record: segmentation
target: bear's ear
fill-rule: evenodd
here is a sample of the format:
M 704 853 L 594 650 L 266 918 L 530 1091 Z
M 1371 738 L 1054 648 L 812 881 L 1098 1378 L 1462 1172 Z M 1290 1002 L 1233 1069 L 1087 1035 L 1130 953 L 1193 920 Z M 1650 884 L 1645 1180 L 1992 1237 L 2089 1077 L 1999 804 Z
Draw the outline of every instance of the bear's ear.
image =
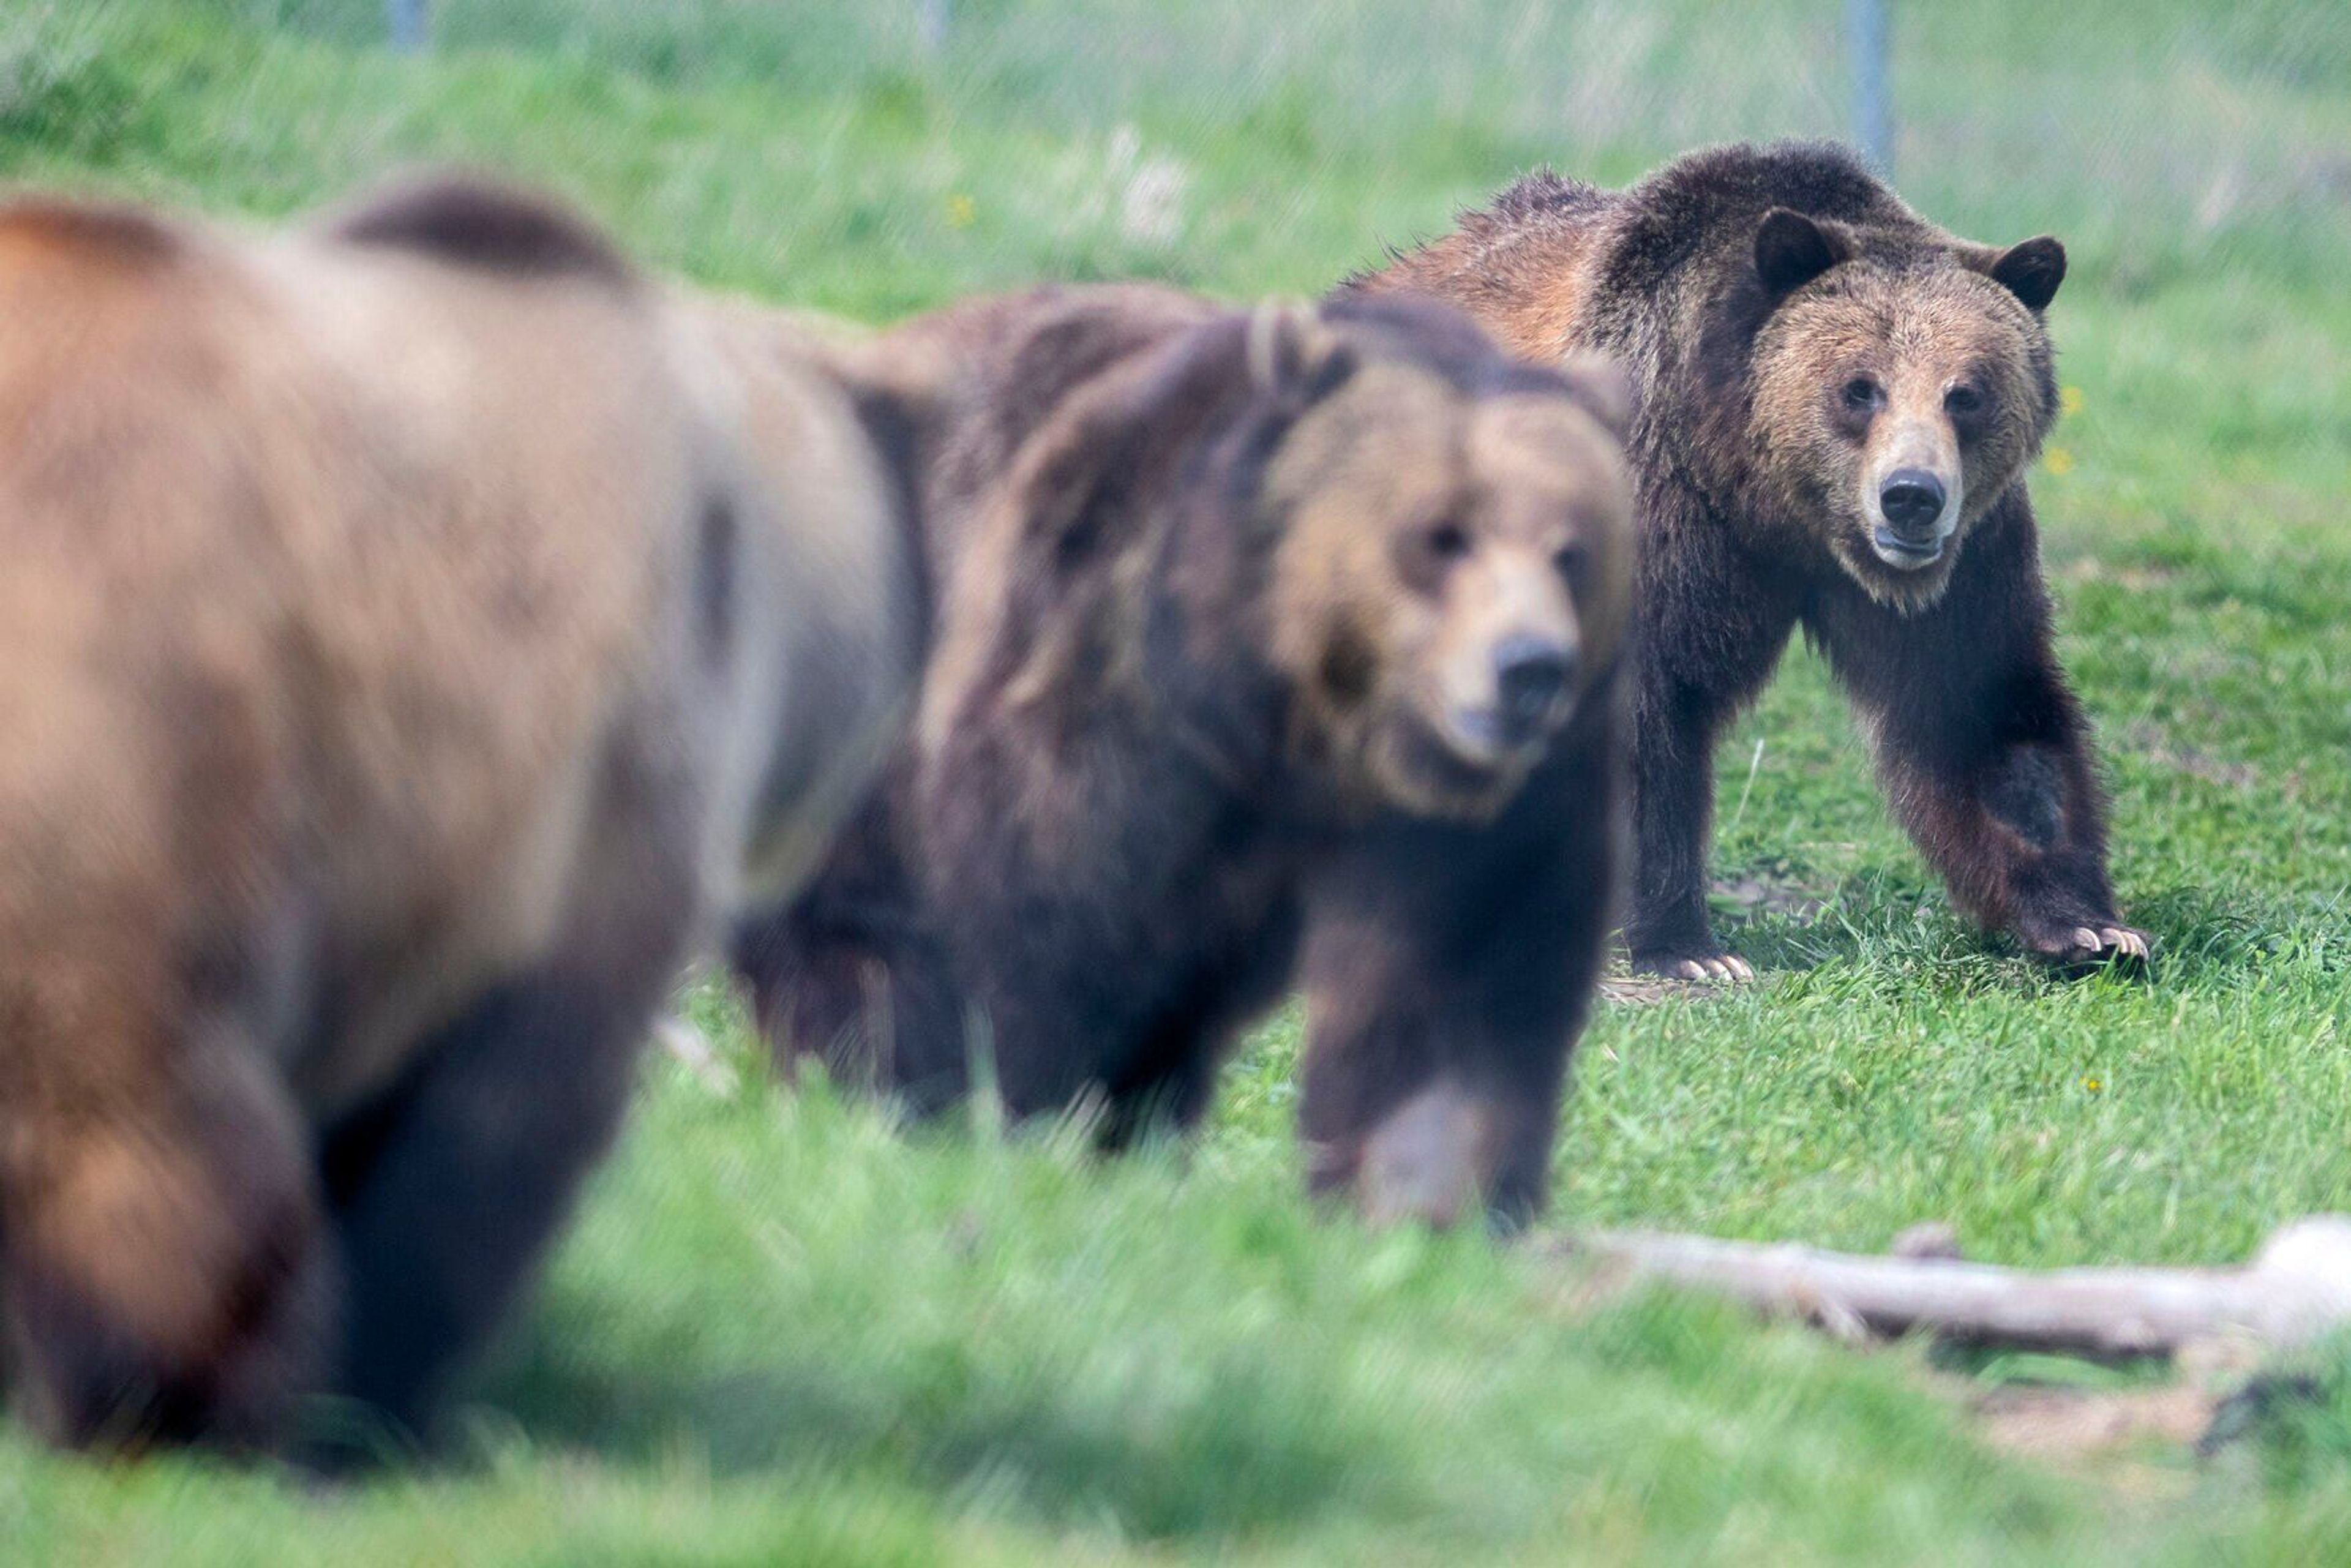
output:
M 1357 357 L 1310 305 L 1293 301 L 1270 299 L 1260 302 L 1251 312 L 1247 327 L 1246 359 L 1252 387 L 1293 409 L 1302 409 L 1325 396 L 1354 371 Z
M 2066 255 L 2061 243 L 2053 236 L 2042 235 L 2019 243 L 1995 256 L 1988 269 L 1990 277 L 2014 294 L 2026 307 L 2037 312 L 2045 308 L 2053 298 L 2066 274 Z
M 1774 296 L 1785 294 L 1816 277 L 1852 254 L 1848 239 L 1831 226 L 1782 206 L 1766 212 L 1756 231 L 1754 244 L 1755 268 L 1762 282 Z
M 1571 355 L 1556 368 L 1566 383 L 1572 399 L 1599 423 L 1620 443 L 1629 438 L 1635 405 L 1632 383 L 1616 361 L 1597 354 L 1579 353 Z

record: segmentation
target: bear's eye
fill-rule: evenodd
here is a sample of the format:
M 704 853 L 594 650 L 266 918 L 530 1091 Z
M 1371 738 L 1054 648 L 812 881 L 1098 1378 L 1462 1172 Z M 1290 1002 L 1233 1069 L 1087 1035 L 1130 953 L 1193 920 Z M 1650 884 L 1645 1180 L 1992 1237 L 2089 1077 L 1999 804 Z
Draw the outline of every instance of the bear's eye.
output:
M 1429 555 L 1443 562 L 1456 560 L 1469 555 L 1473 544 L 1467 531 L 1457 523 L 1446 522 L 1435 525 L 1426 531 L 1423 541 L 1425 549 Z
M 1984 395 L 1974 387 L 1963 383 L 1949 388 L 1945 396 L 1944 403 L 1947 413 L 1956 417 L 1962 417 L 1980 413 L 1986 401 Z
M 1571 544 L 1561 547 L 1553 555 L 1553 567 L 1560 576 L 1573 585 L 1580 581 L 1586 564 L 1586 552 L 1581 545 Z
M 1884 391 L 1873 378 L 1866 376 L 1856 376 L 1846 382 L 1843 390 L 1843 401 L 1849 411 L 1858 413 L 1873 413 L 1883 402 Z

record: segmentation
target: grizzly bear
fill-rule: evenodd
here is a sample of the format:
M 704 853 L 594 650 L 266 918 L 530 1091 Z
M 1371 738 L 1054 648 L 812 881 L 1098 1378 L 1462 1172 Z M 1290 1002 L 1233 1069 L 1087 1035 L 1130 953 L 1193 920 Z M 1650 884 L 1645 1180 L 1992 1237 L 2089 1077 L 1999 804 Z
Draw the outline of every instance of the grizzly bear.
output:
M 135 209 L 28 197 L 0 211 L 0 1323 L 16 1409 L 54 1441 L 121 1448 L 205 1437 L 233 1448 L 299 1448 L 303 1395 L 342 1395 L 411 1424 L 513 1298 L 620 1115 L 636 1051 L 689 946 L 742 900 L 785 896 L 813 864 L 908 716 L 923 624 L 914 541 L 886 418 L 866 419 L 867 393 L 735 314 L 708 313 L 638 277 L 590 227 L 531 196 L 444 178 L 410 184 L 294 233 L 253 238 Z
M 2146 937 L 2120 922 L 2107 880 L 2103 800 L 2084 716 L 2055 661 L 2026 475 L 2055 413 L 2052 350 L 2043 316 L 2065 273 L 2064 248 L 2045 235 L 2001 250 L 1960 240 L 1922 220 L 1846 152 L 1831 144 L 1784 143 L 1695 152 L 1619 193 L 1539 172 L 1438 239 L 1340 286 L 1342 297 L 1411 289 L 1456 303 L 1516 351 L 1539 361 L 1596 351 L 1625 367 L 1639 406 L 1629 444 L 1637 495 L 1638 557 L 1633 688 L 1635 892 L 1626 936 L 1636 968 L 1691 978 L 1751 978 L 1712 933 L 1707 898 L 1715 742 L 1726 722 L 1760 693 L 1796 627 L 1823 653 L 1856 708 L 1894 810 L 1966 914 L 2064 967 L 2148 956 Z
M 971 368 L 917 442 L 938 623 L 914 726 L 871 807 L 795 908 L 745 933 L 737 951 L 775 1043 L 933 1110 L 966 1093 L 982 1072 L 1015 1117 L 1092 1104 L 1106 1146 L 1203 1115 L 1226 1048 L 1302 975 L 1308 1017 L 1301 1118 L 1312 1186 L 1378 1216 L 1447 1221 L 1482 1200 L 1498 1221 L 1523 1220 L 1541 1204 L 1562 1076 L 1604 955 L 1618 832 L 1616 656 L 1631 570 L 1628 485 L 1611 423 L 1625 412 L 1611 372 L 1516 364 L 1451 309 L 1416 300 L 1236 312 L 1160 288 L 1061 287 L 946 310 L 894 335 L 952 344 Z

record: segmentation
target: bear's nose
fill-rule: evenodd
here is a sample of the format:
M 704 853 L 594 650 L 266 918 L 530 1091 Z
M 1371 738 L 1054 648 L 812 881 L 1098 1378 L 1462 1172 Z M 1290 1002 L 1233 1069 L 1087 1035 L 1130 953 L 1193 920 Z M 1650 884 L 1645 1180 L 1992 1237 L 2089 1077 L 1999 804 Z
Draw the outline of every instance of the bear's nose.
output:
M 1880 488 L 1880 508 L 1886 523 L 1900 534 L 1916 537 L 1929 534 L 1940 518 L 1946 503 L 1946 490 L 1940 479 L 1924 469 L 1900 469 L 1888 476 Z
M 1532 732 L 1548 716 L 1565 689 L 1573 670 L 1573 652 L 1560 643 L 1535 636 L 1521 635 L 1508 639 L 1499 646 L 1494 656 L 1500 716 L 1514 738 L 1521 739 Z

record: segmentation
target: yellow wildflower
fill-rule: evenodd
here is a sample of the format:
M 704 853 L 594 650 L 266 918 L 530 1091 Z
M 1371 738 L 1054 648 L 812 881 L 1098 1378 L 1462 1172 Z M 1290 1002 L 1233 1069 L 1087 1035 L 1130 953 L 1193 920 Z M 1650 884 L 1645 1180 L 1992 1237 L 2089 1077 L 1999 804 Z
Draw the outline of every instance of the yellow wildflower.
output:
M 2068 448 L 2053 445 L 2046 449 L 2043 455 L 2044 465 L 2052 475 L 2062 476 L 2071 472 L 2074 465 L 2074 458 Z
M 2083 391 L 2078 385 L 2065 385 L 2060 392 L 2060 407 L 2063 413 L 2069 415 L 2079 413 L 2085 402 Z
M 950 228 L 960 229 L 968 227 L 976 219 L 976 203 L 968 194 L 956 193 L 948 196 L 946 212 L 946 221 Z

